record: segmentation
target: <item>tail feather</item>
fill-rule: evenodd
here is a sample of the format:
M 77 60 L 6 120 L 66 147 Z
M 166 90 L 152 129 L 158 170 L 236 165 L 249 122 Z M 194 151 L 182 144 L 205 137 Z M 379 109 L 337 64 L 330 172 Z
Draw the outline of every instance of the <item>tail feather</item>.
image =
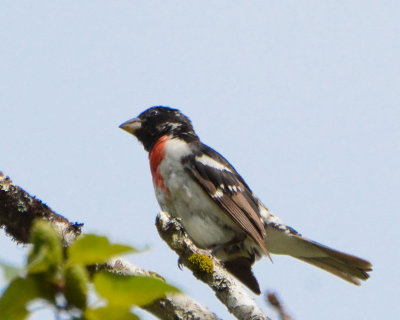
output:
M 372 271 L 372 266 L 370 262 L 352 255 L 338 251 L 303 237 L 292 229 L 285 230 L 281 227 L 279 228 L 270 228 L 266 231 L 270 236 L 266 243 L 268 250 L 272 253 L 289 255 L 298 259 L 320 268 L 337 276 L 355 285 L 360 285 L 360 280 L 364 281 L 369 278 L 368 272 Z
M 369 278 L 367 271 L 338 262 L 331 258 L 304 258 L 298 257 L 298 259 L 320 268 L 337 276 L 351 283 L 356 285 L 360 285 L 360 280 L 365 280 Z

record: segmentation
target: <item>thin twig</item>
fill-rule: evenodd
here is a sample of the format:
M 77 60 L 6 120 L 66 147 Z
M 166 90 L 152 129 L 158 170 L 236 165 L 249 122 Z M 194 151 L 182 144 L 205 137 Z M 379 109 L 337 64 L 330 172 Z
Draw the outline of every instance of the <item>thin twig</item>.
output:
M 284 307 L 280 301 L 277 296 L 274 292 L 267 292 L 266 295 L 266 299 L 269 303 L 277 312 L 279 314 L 280 320 L 292 320 L 294 319 L 290 316 L 289 316 Z

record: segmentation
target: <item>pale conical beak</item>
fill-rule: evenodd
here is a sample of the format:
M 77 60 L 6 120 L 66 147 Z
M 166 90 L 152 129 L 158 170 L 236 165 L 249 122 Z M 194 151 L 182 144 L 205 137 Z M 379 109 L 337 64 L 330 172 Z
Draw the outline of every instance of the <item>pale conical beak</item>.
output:
M 119 127 L 120 128 L 129 133 L 133 135 L 135 135 L 135 131 L 136 131 L 140 129 L 142 124 L 141 120 L 137 118 L 133 118 L 121 124 Z

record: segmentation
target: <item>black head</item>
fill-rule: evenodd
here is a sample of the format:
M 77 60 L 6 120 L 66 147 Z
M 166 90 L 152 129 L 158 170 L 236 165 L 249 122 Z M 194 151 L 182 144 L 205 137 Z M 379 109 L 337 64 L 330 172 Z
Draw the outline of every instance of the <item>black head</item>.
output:
M 120 125 L 120 128 L 128 132 L 137 137 L 137 138 L 143 145 L 146 151 L 150 151 L 159 138 L 165 135 L 175 136 L 179 136 L 186 140 L 189 139 L 197 138 L 190 120 L 177 109 L 161 106 L 156 106 L 148 109 L 143 112 L 136 118 L 130 120 Z

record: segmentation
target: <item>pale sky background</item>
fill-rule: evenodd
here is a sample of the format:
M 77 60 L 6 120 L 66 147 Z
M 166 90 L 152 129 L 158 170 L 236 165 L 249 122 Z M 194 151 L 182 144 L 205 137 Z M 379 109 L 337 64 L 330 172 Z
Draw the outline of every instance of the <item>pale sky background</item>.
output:
M 191 118 L 200 137 L 230 160 L 263 202 L 288 224 L 312 239 L 370 260 L 375 265 L 371 279 L 361 287 L 355 287 L 320 270 L 290 258 L 275 256 L 273 265 L 266 258 L 256 264 L 255 272 L 263 290 L 276 290 L 295 319 L 394 319 L 400 312 L 399 248 L 400 182 L 400 1 L 7 1 L 0 3 L 0 169 L 19 185 L 71 220 L 85 223 L 85 231 L 106 234 L 116 241 L 140 247 L 152 246 L 145 254 L 129 256 L 130 262 L 155 271 L 225 319 L 232 319 L 208 287 L 196 280 L 188 270 L 178 270 L 176 255 L 159 238 L 154 223 L 158 207 L 153 192 L 146 153 L 135 139 L 117 127 L 153 104 L 178 107 Z M 0 260 L 22 264 L 25 251 L 0 232 Z M 38 313 L 33 319 L 54 319 L 51 313 Z M 258 303 L 277 319 L 258 296 Z M 154 319 L 151 315 L 141 311 L 142 319 Z

